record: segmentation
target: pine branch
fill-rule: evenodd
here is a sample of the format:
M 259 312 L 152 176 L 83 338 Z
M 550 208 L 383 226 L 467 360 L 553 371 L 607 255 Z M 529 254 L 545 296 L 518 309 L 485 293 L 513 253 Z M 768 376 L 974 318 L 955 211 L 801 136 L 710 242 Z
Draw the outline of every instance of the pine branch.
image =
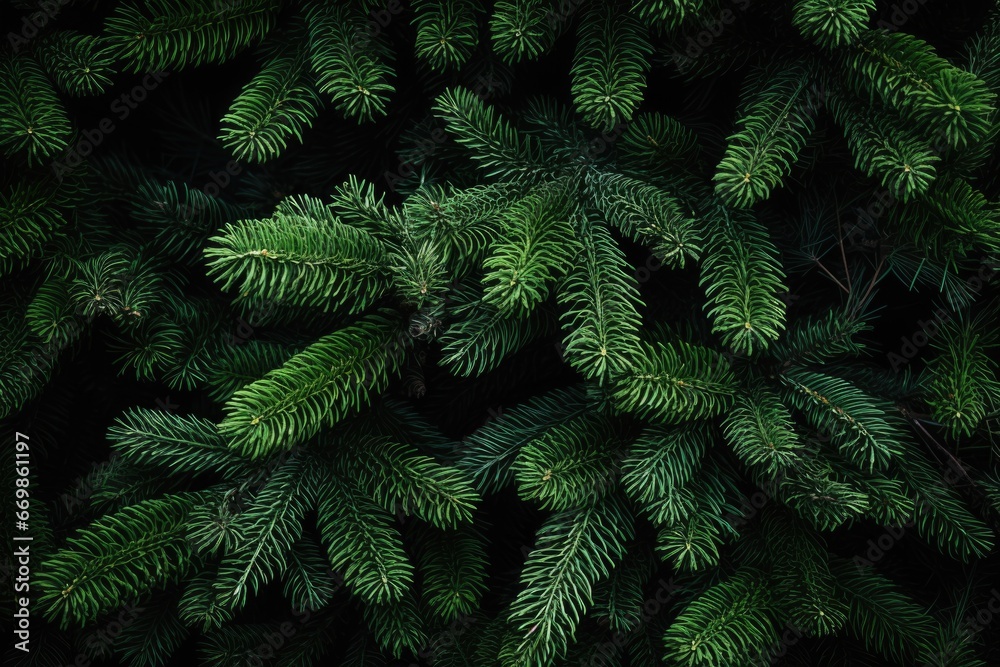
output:
M 382 244 L 366 233 L 333 220 L 322 220 L 278 211 L 272 219 L 226 224 L 223 235 L 210 238 L 218 246 L 205 249 L 209 274 L 227 290 L 236 285 L 241 293 L 295 305 L 314 306 L 329 310 L 346 307 L 350 313 L 360 312 L 374 302 L 387 287 L 386 277 L 388 257 Z M 348 294 L 362 299 L 348 299 Z
M 502 0 L 494 6 L 490 22 L 493 49 L 505 63 L 511 64 L 524 60 L 532 60 L 550 49 L 560 31 L 561 23 L 553 19 L 554 14 L 547 0 L 518 0 L 506 1 Z
M 355 482 L 336 469 L 325 468 L 327 472 L 317 500 L 317 525 L 333 570 L 341 573 L 348 588 L 366 602 L 366 610 L 379 603 L 398 604 L 404 599 L 413 582 L 413 567 L 403 549 L 402 538 L 391 520 L 391 515 L 363 492 Z
M 573 238 L 573 230 L 568 221 L 570 211 L 569 203 L 560 188 L 551 187 L 535 191 L 503 212 L 505 227 L 502 234 L 492 243 L 483 267 L 485 271 L 483 303 L 496 308 L 502 315 L 523 317 L 548 297 L 553 279 L 566 272 L 571 252 L 567 252 L 566 239 Z
M 521 574 L 522 590 L 510 606 L 509 619 L 517 631 L 509 641 L 516 646 L 517 664 L 524 665 L 550 664 L 551 660 L 565 653 L 586 608 L 592 604 L 593 588 L 599 579 L 606 577 L 624 556 L 626 543 L 632 537 L 633 519 L 620 501 L 612 496 L 592 506 L 551 515 L 538 531 L 536 545 L 529 555 Z
M 694 497 L 685 487 L 699 472 L 712 435 L 704 423 L 690 422 L 680 426 L 651 425 L 645 428 L 640 435 L 630 446 L 628 455 L 622 463 L 622 485 L 629 497 L 641 506 L 655 525 L 670 525 L 678 522 L 694 510 Z
M 589 195 L 595 207 L 604 215 L 605 219 L 626 235 L 648 247 L 654 255 L 666 265 L 673 268 L 684 268 L 687 258 L 698 260 L 703 250 L 703 238 L 696 228 L 695 220 L 686 213 L 683 204 L 653 185 L 623 175 L 608 173 L 598 173 L 588 179 Z
M 330 97 L 338 111 L 359 122 L 365 122 L 386 114 L 389 96 L 395 89 L 390 81 L 394 74 L 385 61 L 391 55 L 382 43 L 368 35 L 366 29 L 368 18 L 360 8 L 314 2 L 309 5 L 306 16 L 309 27 L 309 47 L 312 69 L 316 76 L 319 91 Z
M 378 504 L 390 511 L 400 509 L 404 515 L 412 514 L 442 529 L 454 528 L 460 524 L 471 522 L 473 509 L 481 499 L 473 489 L 465 471 L 456 467 L 440 465 L 433 458 L 420 454 L 414 447 L 394 442 L 387 438 L 373 438 L 355 444 L 349 467 L 350 473 Z
M 783 282 L 785 277 L 775 248 L 765 227 L 747 213 L 729 211 L 716 203 L 709 208 L 708 223 L 715 240 L 706 249 L 700 284 L 706 287 L 707 300 L 705 308 L 713 324 L 712 331 L 721 334 L 725 343 L 738 353 L 750 354 L 759 349 L 766 349 L 785 327 L 786 306 L 777 295 L 788 291 Z
M 481 299 L 476 299 L 472 290 L 455 290 L 454 303 L 450 310 L 456 320 L 441 336 L 442 354 L 441 363 L 449 371 L 458 376 L 481 375 L 495 369 L 508 357 L 524 347 L 533 340 L 554 328 L 553 318 L 548 312 L 537 310 L 524 320 L 515 319 L 505 315 Z
M 471 91 L 465 88 L 450 88 L 437 97 L 434 106 L 434 114 L 444 121 L 449 132 L 454 135 L 456 141 L 466 147 L 472 157 L 489 176 L 499 176 L 505 179 L 528 178 L 547 173 L 550 167 L 543 154 L 540 146 L 533 137 L 520 135 L 506 119 L 498 116 L 492 107 L 488 106 Z
M 640 354 L 638 333 L 640 320 L 636 307 L 639 302 L 638 286 L 635 277 L 627 271 L 625 257 L 603 224 L 579 212 L 575 217 L 576 234 L 582 248 L 569 275 L 557 288 L 557 301 L 565 308 L 560 318 L 564 333 L 564 354 L 569 364 L 588 379 L 597 379 L 602 385 L 617 375 L 633 370 Z
M 174 593 L 156 593 L 153 598 L 135 610 L 136 617 L 128 624 L 124 624 L 121 633 L 115 638 L 114 645 L 115 652 L 120 655 L 129 667 L 162 667 L 170 657 L 182 644 L 189 634 L 189 629 L 182 624 L 178 611 L 179 594 Z
M 856 40 L 864 29 L 875 6 L 874 0 L 798 0 L 794 7 L 793 23 L 804 37 L 825 48 L 834 48 L 850 44 Z
M 323 103 L 310 75 L 305 31 L 300 29 L 289 33 L 285 40 L 293 43 L 270 58 L 252 80 L 247 83 L 222 120 L 220 141 L 237 159 L 255 162 L 264 162 L 278 157 L 288 146 L 292 138 L 301 144 L 304 130 L 310 128 L 322 109 Z
M 309 456 L 294 452 L 272 472 L 261 490 L 255 497 L 251 506 L 234 520 L 233 530 L 242 537 L 237 549 L 226 554 L 222 559 L 214 587 L 221 605 L 239 609 L 245 606 L 248 593 L 256 593 L 288 567 L 289 553 L 302 533 L 302 521 L 305 513 L 313 503 L 314 489 L 307 473 L 313 461 Z
M 355 324 L 323 337 L 289 359 L 282 367 L 269 372 L 262 378 L 238 390 L 224 406 L 225 416 L 218 428 L 234 449 L 255 459 L 282 448 L 289 448 L 314 436 L 325 426 L 331 426 L 352 411 L 370 402 L 372 396 L 381 393 L 388 381 L 388 376 L 399 369 L 401 350 L 396 349 L 394 323 L 384 315 L 370 315 Z
M 490 422 L 470 435 L 462 444 L 462 455 L 457 464 L 473 476 L 475 488 L 482 494 L 493 493 L 509 485 L 514 479 L 515 472 L 512 466 L 518 454 L 526 445 L 559 425 L 583 415 L 590 409 L 582 387 L 572 387 L 568 389 L 555 390 L 539 395 L 503 414 L 502 419 Z
M 831 436 L 832 441 L 844 455 L 862 470 L 885 469 L 888 463 L 901 452 L 901 434 L 887 419 L 890 407 L 857 389 L 854 385 L 845 380 L 816 372 L 794 369 L 781 376 L 781 381 L 787 388 L 785 392 L 792 404 L 804 412 L 817 429 Z
M 602 0 L 589 5 L 582 15 L 571 74 L 574 103 L 576 109 L 591 126 L 608 131 L 620 122 L 629 120 L 643 98 L 645 75 L 653 49 L 647 38 L 647 28 L 627 12 L 622 5 Z
M 815 116 L 825 91 L 810 86 L 812 66 L 807 61 L 798 60 L 791 63 L 777 63 L 759 68 L 749 76 L 742 92 L 741 110 L 736 125 L 738 130 L 728 138 L 725 152 L 713 178 L 716 193 L 725 203 L 738 208 L 747 208 L 764 199 L 789 175 L 815 126 Z
M 53 33 L 41 44 L 38 53 L 40 62 L 60 90 L 74 96 L 93 95 L 103 93 L 112 83 L 111 78 L 115 73 L 112 67 L 113 59 L 107 48 L 105 41 L 100 38 L 68 30 Z
M 757 653 L 777 638 L 773 622 L 773 600 L 759 572 L 744 570 L 704 591 L 685 607 L 675 621 L 671 624 L 664 637 L 666 649 L 665 659 L 673 664 L 690 666 L 701 665 L 736 664 L 753 653 Z
M 584 414 L 547 430 L 522 447 L 511 467 L 518 486 L 519 496 L 524 500 L 538 500 L 541 507 L 561 511 L 582 507 L 596 502 L 614 487 L 617 475 L 616 454 L 621 453 L 621 435 L 616 424 L 601 414 Z
M 69 119 L 52 86 L 37 63 L 28 56 L 22 55 L 5 58 L 0 62 L 0 147 L 8 158 L 22 151 L 27 153 L 28 165 L 39 163 L 68 147 L 72 129 Z
M 195 472 L 205 473 L 214 472 L 230 477 L 245 472 L 251 462 L 233 452 L 210 420 L 192 416 L 183 416 L 152 409 L 134 408 L 118 418 L 108 431 L 108 438 L 112 443 L 112 448 L 126 460 L 134 464 L 161 466 L 168 470 L 188 473 Z
M 489 559 L 486 550 L 486 539 L 473 525 L 464 525 L 453 531 L 446 531 L 430 526 L 420 525 L 417 543 L 417 563 L 424 585 L 423 599 L 435 615 L 443 621 L 450 623 L 475 612 L 487 590 L 487 566 Z
M 772 478 L 799 464 L 804 448 L 794 427 L 791 415 L 776 393 L 762 384 L 736 394 L 734 405 L 724 421 L 726 439 L 734 452 L 748 467 L 759 470 L 761 474 Z
M 425 60 L 435 69 L 443 69 L 460 67 L 468 61 L 479 43 L 477 14 L 483 10 L 478 0 L 459 0 L 451 2 L 436 2 L 432 0 L 417 0 L 414 4 L 414 14 L 413 23 L 418 28 L 414 46 L 416 56 Z
M 240 3 L 238 12 L 225 5 L 212 5 L 196 0 L 152 0 L 139 6 L 119 4 L 106 20 L 103 37 L 115 57 L 125 61 L 132 72 L 157 72 L 210 62 L 223 63 L 265 36 L 274 26 L 279 3 L 275 0 L 249 0 Z
M 996 336 L 989 323 L 992 313 L 988 312 L 972 321 L 946 322 L 940 325 L 940 336 L 936 336 L 932 343 L 939 353 L 929 363 L 926 371 L 928 379 L 924 392 L 935 420 L 944 425 L 953 438 L 961 435 L 970 436 L 982 422 L 996 397 L 1000 396 L 1000 384 L 997 380 L 997 364 L 991 357 L 991 350 L 997 346 Z
M 871 571 L 859 568 L 844 559 L 834 559 L 831 563 L 831 568 L 841 594 L 847 597 L 850 607 L 846 626 L 850 634 L 861 640 L 870 651 L 877 652 L 897 662 L 906 662 L 927 651 L 936 626 L 933 620 L 923 609 L 901 592 L 897 586 L 883 576 Z
M 645 345 L 633 368 L 618 378 L 615 384 L 613 397 L 618 409 L 667 423 L 677 423 L 685 420 L 717 416 L 728 408 L 735 390 L 735 378 L 727 363 L 712 349 L 677 341 L 676 343 Z
M 39 603 L 43 605 L 45 617 L 65 628 L 71 623 L 82 624 L 96 619 L 99 613 L 116 608 L 129 599 L 137 597 L 157 586 L 176 582 L 196 566 L 197 561 L 185 537 L 185 519 L 194 506 L 203 499 L 199 494 L 180 494 L 157 499 L 148 500 L 98 519 L 69 539 L 66 546 L 44 560 L 34 578 L 41 590 Z

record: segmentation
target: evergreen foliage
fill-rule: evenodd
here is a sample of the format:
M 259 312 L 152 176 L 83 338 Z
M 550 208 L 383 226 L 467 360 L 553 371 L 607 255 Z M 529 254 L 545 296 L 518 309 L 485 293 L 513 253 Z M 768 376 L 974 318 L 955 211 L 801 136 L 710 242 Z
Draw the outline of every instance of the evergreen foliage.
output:
M 6 490 L 28 481 L 31 541 L 31 654 L 16 655 L 12 665 L 72 664 L 75 657 L 136 667 L 182 664 L 547 666 L 999 665 L 1000 625 L 996 620 L 1000 502 L 998 363 L 1000 4 L 891 3 L 880 0 L 569 0 L 391 0 L 119 0 L 46 9 L 11 0 L 12 29 L 0 54 L 0 438 L 30 443 L 30 464 L 0 467 Z M 16 569 L 6 556 L 0 576 L 8 584 Z

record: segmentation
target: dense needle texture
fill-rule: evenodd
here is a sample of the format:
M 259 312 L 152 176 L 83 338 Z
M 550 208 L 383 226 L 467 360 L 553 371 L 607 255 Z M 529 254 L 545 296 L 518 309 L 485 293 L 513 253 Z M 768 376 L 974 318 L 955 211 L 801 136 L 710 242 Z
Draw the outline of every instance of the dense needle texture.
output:
M 997 376 L 1000 267 L 1000 8 L 997 1 L 850 0 L 110 0 L 100 3 L 4 0 L 0 25 L 0 430 L 5 546 L 30 544 L 29 567 L 7 546 L 0 557 L 4 618 L 31 611 L 10 664 L 163 666 L 650 667 L 876 666 L 983 667 L 1000 664 L 1000 383 Z

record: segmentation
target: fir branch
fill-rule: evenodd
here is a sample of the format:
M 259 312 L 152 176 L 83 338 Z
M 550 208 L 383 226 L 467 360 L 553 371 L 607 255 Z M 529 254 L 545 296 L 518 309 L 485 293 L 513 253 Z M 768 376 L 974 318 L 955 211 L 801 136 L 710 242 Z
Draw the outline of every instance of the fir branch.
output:
M 126 61 L 128 69 L 134 72 L 157 72 L 210 62 L 219 63 L 224 62 L 263 37 L 274 26 L 279 3 L 275 0 L 248 0 L 240 3 L 238 13 L 225 5 L 213 5 L 195 0 L 152 0 L 139 6 L 120 3 L 106 20 L 104 32 L 102 36 L 116 57 Z
M 179 494 L 145 501 L 100 518 L 70 538 L 66 546 L 44 560 L 34 578 L 42 592 L 38 602 L 44 606 L 43 613 L 47 619 L 59 622 L 64 629 L 71 623 L 81 624 L 95 620 L 99 613 L 113 609 L 157 586 L 175 582 L 197 566 L 197 560 L 185 537 L 185 518 L 202 499 L 200 494 Z
M 587 379 L 596 379 L 602 384 L 619 375 L 633 370 L 640 354 L 638 333 L 640 320 L 636 307 L 639 302 L 638 287 L 634 276 L 627 272 L 625 258 L 603 224 L 582 213 L 575 215 L 576 235 L 583 249 L 566 279 L 557 287 L 557 301 L 565 308 L 560 318 L 564 334 L 564 354 L 568 362 Z
M 500 176 L 506 179 L 527 178 L 546 173 L 550 168 L 542 153 L 541 147 L 533 137 L 520 135 L 508 121 L 498 116 L 492 107 L 488 106 L 471 91 L 465 88 L 450 88 L 443 93 L 435 100 L 434 109 L 435 115 L 445 121 L 448 131 L 454 135 L 456 140 L 468 149 L 473 159 L 480 163 L 480 167 L 487 170 L 487 175 Z
M 346 306 L 349 313 L 357 313 L 372 304 L 387 287 L 387 253 L 381 242 L 364 232 L 332 220 L 323 220 L 277 211 L 275 218 L 226 224 L 223 235 L 209 238 L 218 246 L 205 249 L 209 275 L 219 281 L 224 290 L 237 285 L 240 293 L 297 305 L 319 306 L 327 311 Z M 363 297 L 359 300 L 347 299 L 348 295 Z
M 395 331 L 392 321 L 383 315 L 370 315 L 355 324 L 323 337 L 259 380 L 240 389 L 227 402 L 224 408 L 226 415 L 218 428 L 234 449 L 255 459 L 282 448 L 288 448 L 317 434 L 322 427 L 332 425 L 371 400 L 372 396 L 384 389 L 390 374 L 399 369 L 401 351 L 395 347 Z
M 685 420 L 716 416 L 728 408 L 735 390 L 735 378 L 730 368 L 713 349 L 680 342 L 643 346 L 643 353 L 638 356 L 635 366 L 628 372 L 618 377 L 614 387 L 613 397 L 618 409 L 669 423 L 677 423 Z
M 645 85 L 645 73 L 649 66 L 648 58 L 653 49 L 647 38 L 647 28 L 617 3 L 602 0 L 589 4 L 582 16 L 571 74 L 574 103 L 576 109 L 590 125 L 607 131 L 622 121 L 629 120 L 641 101 Z
M 26 152 L 29 165 L 39 163 L 68 147 L 72 129 L 69 119 L 52 86 L 39 65 L 27 55 L 21 55 L 0 59 L 0 147 L 8 158 L 20 152 Z
M 627 541 L 632 537 L 633 521 L 626 508 L 613 495 L 587 508 L 553 514 L 539 530 L 536 543 L 521 573 L 522 589 L 511 605 L 508 619 L 517 631 L 509 640 L 516 647 L 518 665 L 545 664 L 565 652 L 574 635 L 583 611 L 592 603 L 593 589 L 598 580 L 607 576 L 624 555 Z

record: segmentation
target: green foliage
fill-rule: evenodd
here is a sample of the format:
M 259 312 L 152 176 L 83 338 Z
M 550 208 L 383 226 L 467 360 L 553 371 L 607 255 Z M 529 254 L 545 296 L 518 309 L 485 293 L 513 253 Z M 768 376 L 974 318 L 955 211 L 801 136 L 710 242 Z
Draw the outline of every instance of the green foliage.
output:
M 20 152 L 26 152 L 29 164 L 41 162 L 68 147 L 72 131 L 69 119 L 52 86 L 39 65 L 27 55 L 21 55 L 0 59 L 0 146 L 8 157 Z
M 445 69 L 451 67 L 460 67 L 470 58 L 479 41 L 477 21 L 477 13 L 482 11 L 479 3 L 474 0 L 459 0 L 452 2 L 437 2 L 430 0 L 417 0 L 413 5 L 415 14 L 413 22 L 418 27 L 414 47 L 417 56 L 426 60 L 436 69 Z
M 776 248 L 768 237 L 766 228 L 747 213 L 729 211 L 720 205 L 714 205 L 709 214 L 714 233 L 714 243 L 707 248 L 707 258 L 702 264 L 701 284 L 706 286 L 707 301 L 704 306 L 713 322 L 713 331 L 721 335 L 725 343 L 738 353 L 749 354 L 767 347 L 785 327 L 785 306 L 778 295 L 784 291 L 784 273 L 778 260 Z
M 126 662 L 131 667 L 159 667 L 164 664 L 164 657 L 169 655 L 179 648 L 190 632 L 180 621 L 177 606 L 179 595 L 157 593 L 141 611 L 137 611 L 138 616 L 131 623 L 124 627 L 114 643 L 114 649 Z
M 476 610 L 486 591 L 488 557 L 485 538 L 470 526 L 463 526 L 455 531 L 446 531 L 427 526 L 417 539 L 417 564 L 426 588 L 424 599 L 436 615 L 449 623 L 471 614 Z
M 244 88 L 222 120 L 223 125 L 220 139 L 236 158 L 254 161 L 264 161 L 278 156 L 287 146 L 291 138 L 301 143 L 304 130 L 310 127 L 322 108 L 322 102 L 310 75 L 307 50 L 301 30 L 288 35 L 289 42 L 294 40 L 289 49 L 278 53 L 267 61 L 256 76 Z
M 410 588 L 413 580 L 413 568 L 403 548 L 401 535 L 391 521 L 391 515 L 362 492 L 356 482 L 328 469 L 330 473 L 319 490 L 317 509 L 317 524 L 328 553 L 329 562 L 335 571 L 342 571 L 345 583 L 359 597 L 369 603 L 398 602 Z
M 703 241 L 694 220 L 684 213 L 683 204 L 654 186 L 623 175 L 604 173 L 598 173 L 589 184 L 590 194 L 595 206 L 619 231 L 652 250 L 653 254 L 669 267 L 683 268 L 688 258 L 697 260 L 702 253 Z
M 567 271 L 568 258 L 561 240 L 573 236 L 573 229 L 568 221 L 569 211 L 564 194 L 553 188 L 527 196 L 503 213 L 504 227 L 502 236 L 495 240 L 483 265 L 485 271 L 483 303 L 494 307 L 504 316 L 516 316 L 526 314 L 547 297 L 554 277 Z
M 340 222 L 328 215 L 326 220 L 278 210 L 272 219 L 225 224 L 224 235 L 209 239 L 220 245 L 205 250 L 210 275 L 220 282 L 224 290 L 237 285 L 241 294 L 252 294 L 260 298 L 286 303 L 333 309 L 346 306 L 352 314 L 368 307 L 388 287 L 384 279 L 386 256 L 382 244 L 368 234 Z M 349 295 L 362 296 L 360 300 L 348 299 Z
M 505 414 L 502 419 L 490 423 L 472 433 L 462 445 L 463 453 L 458 465 L 471 474 L 480 493 L 494 492 L 509 485 L 514 479 L 513 463 L 523 447 L 559 424 L 585 414 L 589 407 L 581 387 L 558 390 L 534 397 L 531 401 L 518 406 Z
M 225 404 L 226 415 L 218 428 L 234 449 L 252 457 L 259 457 L 306 440 L 319 432 L 323 425 L 330 426 L 369 401 L 371 396 L 385 387 L 388 374 L 398 369 L 400 352 L 397 347 L 391 320 L 381 316 L 370 316 L 355 324 L 323 337 L 260 379 L 238 390 Z
M 887 419 L 888 406 L 862 392 L 847 380 L 809 371 L 795 369 L 785 374 L 782 379 L 790 391 L 786 391 L 790 401 L 797 407 L 804 410 L 807 402 L 820 408 L 806 412 L 818 430 L 830 434 L 833 442 L 845 456 L 861 469 L 884 468 L 892 458 L 901 452 L 899 433 Z
M 945 425 L 953 436 L 971 436 L 989 411 L 995 411 L 996 407 L 992 399 L 1000 389 L 996 374 L 997 365 L 990 351 L 997 346 L 995 333 L 987 322 L 995 319 L 991 313 L 985 313 L 973 321 L 965 320 L 942 323 L 940 332 L 945 336 L 935 337 L 933 344 L 940 352 L 927 367 L 928 380 L 926 384 L 927 401 L 936 420 Z
M 495 369 L 504 359 L 516 352 L 551 327 L 545 312 L 533 313 L 526 322 L 508 317 L 470 290 L 463 292 L 455 290 L 455 303 L 450 310 L 455 317 L 460 319 L 449 327 L 439 338 L 443 355 L 442 364 L 452 373 L 459 376 L 480 375 Z
M 229 448 L 210 420 L 196 417 L 185 417 L 151 409 L 136 408 L 118 418 L 108 431 L 108 436 L 115 451 L 128 461 L 143 465 L 161 465 L 164 469 L 205 472 L 216 472 L 229 475 L 242 472 L 249 462 L 236 454 Z
M 41 47 L 39 54 L 40 62 L 59 88 L 70 95 L 79 96 L 103 93 L 112 82 L 111 78 L 115 73 L 112 67 L 113 57 L 109 54 L 105 42 L 100 38 L 71 31 L 62 31 L 51 36 Z
M 389 95 L 394 89 L 390 82 L 391 70 L 384 62 L 389 54 L 385 46 L 376 38 L 370 38 L 367 29 L 367 18 L 357 8 L 318 2 L 310 4 L 307 16 L 309 31 L 309 44 L 312 70 L 317 78 L 316 84 L 320 92 L 329 96 L 337 109 L 347 117 L 363 122 L 385 114 Z
M 505 664 L 545 664 L 564 652 L 574 637 L 584 606 L 592 602 L 593 587 L 600 578 L 606 577 L 624 556 L 626 543 L 632 532 L 632 518 L 619 499 L 611 498 L 577 511 L 563 512 L 552 515 L 538 531 L 537 540 L 522 571 L 521 580 L 522 588 L 511 606 L 509 620 L 515 630 L 501 655 L 517 655 L 506 660 Z
M 612 377 L 630 371 L 639 352 L 639 316 L 636 308 L 638 293 L 635 278 L 627 273 L 625 259 L 604 225 L 590 217 L 576 213 L 574 224 L 582 252 L 574 259 L 570 273 L 557 289 L 557 299 L 566 308 L 560 318 L 564 333 L 564 354 L 568 362 L 586 378 L 605 383 Z
M 45 606 L 45 617 L 59 621 L 61 627 L 95 620 L 99 613 L 113 609 L 157 586 L 175 582 L 195 567 L 195 557 L 185 537 L 185 519 L 201 496 L 186 494 L 145 501 L 99 519 L 77 533 L 58 554 L 42 563 L 34 578 L 42 592 L 38 601 Z
M 652 49 L 646 36 L 647 29 L 618 3 L 603 1 L 592 3 L 583 15 L 578 33 L 578 41 L 572 70 L 573 84 L 572 90 L 575 106 L 589 124 L 607 130 L 630 118 L 642 99 L 645 86 L 645 72 Z
M 734 452 L 748 467 L 759 469 L 768 477 L 774 477 L 788 468 L 799 464 L 804 448 L 794 427 L 791 414 L 775 392 L 764 386 L 759 385 L 736 395 L 733 408 L 726 417 L 724 423 L 726 438 Z
M 232 530 L 240 536 L 239 547 L 222 559 L 214 586 L 221 605 L 239 609 L 245 605 L 248 593 L 256 593 L 288 566 L 288 553 L 301 534 L 303 517 L 307 507 L 312 504 L 313 488 L 308 474 L 310 458 L 293 452 L 270 475 L 250 507 L 236 517 Z
M 58 192 L 54 192 L 40 184 L 21 181 L 14 184 L 10 191 L 0 194 L 0 272 L 4 275 L 21 266 L 29 259 L 41 253 L 44 245 L 65 223 L 64 216 L 57 207 L 62 202 Z
M 227 222 L 233 221 L 241 214 L 239 209 L 219 198 L 190 187 L 185 183 L 148 181 L 140 185 L 134 202 L 132 214 L 143 226 L 155 235 L 154 243 L 166 253 L 184 259 L 198 256 L 213 232 Z
M 793 23 L 804 36 L 821 46 L 831 48 L 849 44 L 858 39 L 876 5 L 872 0 L 799 0 L 795 3 Z
M 488 169 L 487 175 L 508 178 L 528 178 L 548 168 L 542 153 L 541 147 L 533 137 L 519 135 L 509 122 L 497 114 L 492 107 L 488 106 L 471 91 L 464 88 L 452 88 L 441 94 L 437 99 L 434 106 L 435 114 L 445 122 L 449 132 L 453 134 L 456 140 L 470 150 L 481 168 Z
M 933 621 L 918 604 L 906 597 L 890 580 L 874 572 L 858 568 L 853 564 L 840 560 L 832 562 L 832 570 L 836 577 L 837 586 L 846 596 L 850 605 L 849 609 L 847 627 L 851 634 L 862 640 L 869 649 L 876 651 L 896 661 L 913 660 L 921 648 L 926 646 L 935 626 Z
M 741 571 L 726 580 L 711 586 L 683 609 L 664 637 L 666 649 L 665 658 L 674 664 L 692 665 L 736 664 L 762 649 L 777 638 L 773 623 L 772 595 L 758 574 L 751 571 Z
M 621 449 L 620 438 L 615 429 L 615 424 L 601 414 L 586 414 L 549 429 L 522 447 L 512 465 L 520 497 L 526 500 L 537 500 L 541 507 L 560 511 L 591 504 L 606 493 L 615 474 L 615 453 Z
M 996 316 L 1000 13 L 996 7 L 854 0 L 710 1 L 416 0 L 412 3 L 160 0 L 52 9 L 13 0 L 25 17 L 0 58 L 0 404 L 0 437 L 30 458 L 0 468 L 7 489 L 29 488 L 32 574 L 32 653 L 26 664 L 70 664 L 76 651 L 91 661 L 155 667 L 195 660 L 211 665 L 520 665 L 753 665 L 998 664 L 997 627 L 971 625 L 996 574 L 998 482 Z M 87 641 L 131 607 L 142 611 L 107 642 Z M 150 103 L 135 91 L 169 80 Z
M 118 59 L 124 60 L 133 72 L 157 72 L 210 62 L 223 63 L 262 37 L 274 26 L 279 3 L 275 0 L 249 0 L 235 4 L 215 4 L 191 0 L 156 0 L 136 6 L 128 3 L 118 5 L 106 20 L 103 36 L 111 53 Z
M 636 365 L 630 372 L 621 376 L 615 386 L 614 399 L 620 409 L 661 421 L 673 423 L 719 415 L 729 406 L 735 387 L 732 371 L 715 350 L 680 342 L 643 346 L 643 353 Z
M 465 472 L 455 467 L 439 465 L 432 457 L 421 455 L 412 447 L 382 439 L 360 442 L 352 458 L 352 475 L 367 484 L 367 490 L 375 501 L 388 510 L 399 510 L 405 515 L 412 514 L 442 529 L 454 528 L 459 524 L 471 521 L 473 508 L 480 498 L 473 490 Z
M 514 0 L 510 2 L 502 0 L 496 4 L 490 23 L 490 30 L 493 48 L 505 62 L 511 63 L 526 59 L 534 59 L 550 48 L 558 32 L 558 24 L 547 0 Z
M 814 127 L 816 110 L 819 100 L 813 99 L 817 89 L 809 90 L 811 67 L 807 62 L 799 61 L 791 63 L 778 63 L 762 68 L 751 75 L 745 88 L 743 106 L 737 123 L 738 131 L 728 138 L 726 152 L 718 166 L 714 177 L 716 194 L 727 204 L 740 208 L 747 208 L 768 197 L 770 193 L 790 172 Z
M 868 30 L 861 32 L 845 60 L 846 66 L 865 75 L 849 79 L 873 98 L 877 97 L 900 112 L 902 117 L 923 130 L 925 135 L 959 148 L 983 139 L 989 127 L 988 117 L 994 108 L 996 95 L 975 75 L 952 65 L 936 54 L 929 44 L 904 32 L 889 32 L 882 30 Z

